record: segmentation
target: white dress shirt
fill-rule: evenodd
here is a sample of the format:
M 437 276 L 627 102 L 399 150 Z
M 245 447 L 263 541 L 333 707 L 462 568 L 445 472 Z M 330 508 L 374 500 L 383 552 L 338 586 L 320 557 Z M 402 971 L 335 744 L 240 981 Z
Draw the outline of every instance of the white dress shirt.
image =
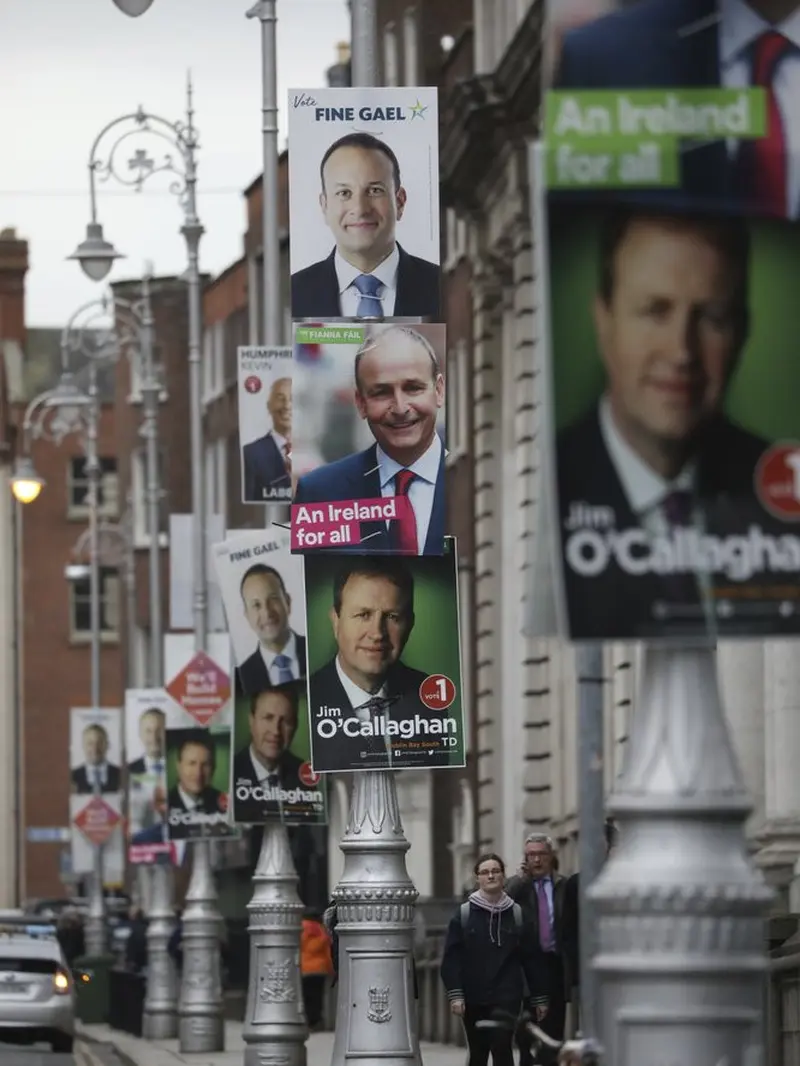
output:
M 340 296 L 340 314 L 346 318 L 355 318 L 358 314 L 358 308 L 362 295 L 353 283 L 356 278 L 366 273 L 372 275 L 382 283 L 377 294 L 380 301 L 384 318 L 393 317 L 397 291 L 397 276 L 399 264 L 399 252 L 396 244 L 391 254 L 371 271 L 363 271 L 353 266 L 343 258 L 337 249 L 334 260 Z
M 285 461 L 286 455 L 285 451 L 286 447 L 289 443 L 286 438 L 281 436 L 274 428 L 269 431 L 268 436 L 272 437 L 278 449 L 281 456 Z M 291 450 L 291 446 L 289 444 L 289 450 Z
M 366 706 L 371 700 L 387 696 L 385 683 L 377 692 L 372 693 L 365 691 L 355 684 L 344 672 L 337 655 L 335 664 L 338 677 L 353 710 L 357 718 L 363 722 L 369 722 L 372 717 L 372 709 Z M 390 739 L 388 735 L 383 738 L 390 762 L 392 752 Z M 381 713 L 388 719 L 389 715 L 389 704 Z
M 268 779 L 271 777 L 276 777 L 277 788 L 281 788 L 280 776 L 278 768 L 269 769 L 264 766 L 257 757 L 251 743 L 249 749 L 249 753 L 256 780 L 259 785 L 265 785 L 268 787 L 272 787 Z M 280 799 L 273 801 L 266 801 L 271 804 L 275 803 L 281 816 L 283 815 L 283 805 Z
M 183 790 L 182 786 L 178 785 L 177 788 L 179 797 L 184 807 L 188 811 L 193 811 L 197 809 L 200 804 L 200 799 L 191 796 Z
M 441 463 L 442 445 L 439 435 L 435 432 L 433 441 L 424 454 L 409 467 L 404 467 L 386 454 L 378 444 L 376 451 L 382 497 L 390 497 L 395 495 L 395 478 L 398 472 L 404 469 L 412 471 L 416 476 L 410 485 L 407 495 L 415 514 L 417 534 L 418 554 L 423 554 L 431 518 L 437 479 Z
M 608 397 L 604 395 L 599 404 L 599 418 L 601 433 L 610 460 L 616 472 L 630 507 L 639 520 L 643 529 L 653 538 L 669 536 L 670 526 L 663 504 L 665 499 L 674 492 L 693 492 L 696 484 L 696 462 L 688 462 L 674 480 L 668 481 L 652 470 L 622 437 L 614 423 Z M 696 573 L 708 626 L 711 626 L 715 616 L 711 592 L 711 575 L 707 573 Z M 704 517 L 701 509 L 693 507 L 692 523 L 701 532 L 704 527 Z
M 800 107 L 796 104 L 800 97 L 800 9 L 782 23 L 772 26 L 742 0 L 720 0 L 719 43 L 720 65 L 720 83 L 724 88 L 737 89 L 750 87 L 752 70 L 751 47 L 759 36 L 771 29 L 777 30 L 795 46 L 795 50 L 784 57 L 778 64 L 773 81 L 774 93 L 782 115 L 787 148 L 787 181 L 788 217 L 796 218 L 800 212 Z M 737 141 L 728 141 L 729 151 L 733 157 L 738 151 Z
M 296 635 L 291 630 L 289 638 L 283 649 L 277 653 L 272 651 L 259 642 L 259 651 L 269 676 L 271 683 L 276 686 L 279 682 L 279 668 L 274 665 L 274 661 L 277 655 L 283 655 L 289 659 L 289 667 L 292 673 L 293 680 L 298 680 L 300 676 L 300 667 L 297 649 Z
M 107 764 L 105 761 L 98 764 L 86 764 L 87 780 L 90 788 L 98 787 L 102 790 L 106 786 L 108 779 L 108 773 Z

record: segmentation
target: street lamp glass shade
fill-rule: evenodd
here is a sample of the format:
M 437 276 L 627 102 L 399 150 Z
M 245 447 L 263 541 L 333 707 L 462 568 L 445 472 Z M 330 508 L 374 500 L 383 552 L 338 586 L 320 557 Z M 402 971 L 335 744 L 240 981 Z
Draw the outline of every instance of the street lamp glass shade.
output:
M 113 0 L 116 6 L 125 14 L 131 17 L 137 17 L 145 13 L 152 4 L 153 0 Z
M 30 457 L 17 458 L 14 473 L 11 479 L 12 492 L 17 501 L 23 504 L 31 503 L 38 497 L 45 484 L 45 480 L 37 474 Z
M 115 259 L 125 257 L 117 252 L 113 245 L 104 239 L 102 225 L 93 221 L 87 225 L 86 238 L 81 242 L 76 250 L 68 259 L 78 260 L 85 274 L 92 280 L 97 282 L 101 281 L 108 275 Z

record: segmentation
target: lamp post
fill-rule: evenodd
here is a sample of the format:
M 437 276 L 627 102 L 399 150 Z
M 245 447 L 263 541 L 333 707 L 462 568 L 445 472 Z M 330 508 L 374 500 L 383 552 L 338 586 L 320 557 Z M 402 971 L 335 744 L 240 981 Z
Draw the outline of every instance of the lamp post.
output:
M 404 834 L 393 771 L 364 771 L 353 774 L 350 805 L 345 833 L 340 845 L 345 857 L 343 876 L 333 891 L 338 914 L 340 973 L 332 1066 L 340 1066 L 366 1059 L 396 1066 L 420 1066 L 421 1061 L 413 983 L 413 929 L 417 892 L 407 872 L 405 854 L 410 846 Z M 353 0 L 351 9 L 353 50 L 352 57 L 353 85 L 370 86 L 377 83 L 376 0 Z M 390 1019 L 391 1025 L 380 1025 Z
M 265 1062 L 280 1063 L 284 1066 L 305 1066 L 308 1029 L 298 975 L 287 983 L 284 993 L 269 995 L 269 973 L 297 973 L 303 909 L 298 893 L 298 879 L 294 866 L 287 829 L 279 819 L 266 822 L 254 876 L 254 893 L 249 905 L 250 966 L 243 1038 L 246 1044 L 244 1066 L 258 1066 Z M 278 213 L 278 141 L 276 0 L 260 0 L 247 11 L 247 17 L 259 19 L 261 27 L 262 91 L 262 152 L 263 160 L 262 203 L 263 311 L 262 340 L 265 345 L 276 346 L 282 342 L 282 317 L 280 297 L 280 255 Z M 289 522 L 288 507 L 273 511 L 274 520 Z
M 111 179 L 138 192 L 154 174 L 172 174 L 171 191 L 177 195 L 185 219 L 181 229 L 186 245 L 188 265 L 186 276 L 188 289 L 191 468 L 193 519 L 193 603 L 195 651 L 203 651 L 207 642 L 207 582 L 205 488 L 203 473 L 203 441 L 200 352 L 202 321 L 198 246 L 204 230 L 197 215 L 196 195 L 198 138 L 194 123 L 192 84 L 188 79 L 186 119 L 173 122 L 142 110 L 119 117 L 102 128 L 92 146 L 88 163 L 91 213 L 86 236 L 71 258 L 78 260 L 87 276 L 96 280 L 105 276 L 120 254 L 104 237 L 97 213 L 97 184 Z M 178 1006 L 180 1047 L 182 1052 L 212 1052 L 224 1049 L 219 943 L 220 916 L 216 907 L 216 895 L 208 840 L 194 841 L 192 871 L 183 918 L 183 978 Z M 138 147 L 120 170 L 122 149 L 134 138 L 151 141 L 166 149 L 155 157 Z M 142 0 L 115 0 L 124 12 L 135 16 L 146 10 Z M 164 899 L 158 900 L 158 912 L 165 911 Z

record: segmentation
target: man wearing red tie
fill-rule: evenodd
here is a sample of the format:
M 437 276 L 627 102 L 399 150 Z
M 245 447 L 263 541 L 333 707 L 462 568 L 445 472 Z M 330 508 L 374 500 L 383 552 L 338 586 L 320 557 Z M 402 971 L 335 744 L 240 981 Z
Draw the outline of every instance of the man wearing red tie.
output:
M 681 189 L 653 194 L 677 207 L 688 199 L 711 207 L 792 219 L 800 215 L 800 3 L 796 0 L 641 0 L 565 34 L 555 81 L 556 89 L 665 89 L 722 87 L 728 89 L 765 88 L 768 120 L 765 137 L 756 140 L 689 142 L 683 146 Z
M 444 380 L 436 353 L 422 333 L 408 326 L 394 325 L 371 332 L 357 353 L 354 368 L 355 385 L 354 398 L 357 412 L 368 424 L 376 443 L 364 451 L 318 468 L 299 479 L 294 499 L 295 505 L 354 500 L 366 501 L 395 496 L 408 499 L 397 520 L 361 522 L 361 541 L 348 549 L 363 554 L 442 555 L 444 548 L 444 447 L 437 430 L 437 416 L 445 401 Z M 345 547 L 336 546 L 339 553 L 349 550 Z

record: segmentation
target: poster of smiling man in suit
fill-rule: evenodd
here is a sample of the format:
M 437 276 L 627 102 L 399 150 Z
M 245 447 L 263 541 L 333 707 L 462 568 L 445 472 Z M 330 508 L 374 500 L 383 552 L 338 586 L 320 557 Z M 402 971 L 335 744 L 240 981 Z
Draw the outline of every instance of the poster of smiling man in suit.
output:
M 437 324 L 394 325 L 295 327 L 295 350 L 299 352 L 308 339 L 322 341 L 323 356 L 309 367 L 296 360 L 299 405 L 305 395 L 329 392 L 328 416 L 315 420 L 298 418 L 299 449 L 309 455 L 313 443 L 328 462 L 316 467 L 310 464 L 299 469 L 292 510 L 292 550 L 302 552 L 321 550 L 367 554 L 442 555 L 445 520 L 445 385 L 443 371 L 445 352 L 445 326 Z
M 238 401 L 243 503 L 277 503 L 289 501 L 292 490 L 292 407 L 291 348 L 241 347 L 237 350 L 238 364 Z
M 440 313 L 438 134 L 437 96 L 435 88 L 379 87 L 289 91 L 289 144 L 291 305 L 294 319 L 422 317 L 436 320 Z

